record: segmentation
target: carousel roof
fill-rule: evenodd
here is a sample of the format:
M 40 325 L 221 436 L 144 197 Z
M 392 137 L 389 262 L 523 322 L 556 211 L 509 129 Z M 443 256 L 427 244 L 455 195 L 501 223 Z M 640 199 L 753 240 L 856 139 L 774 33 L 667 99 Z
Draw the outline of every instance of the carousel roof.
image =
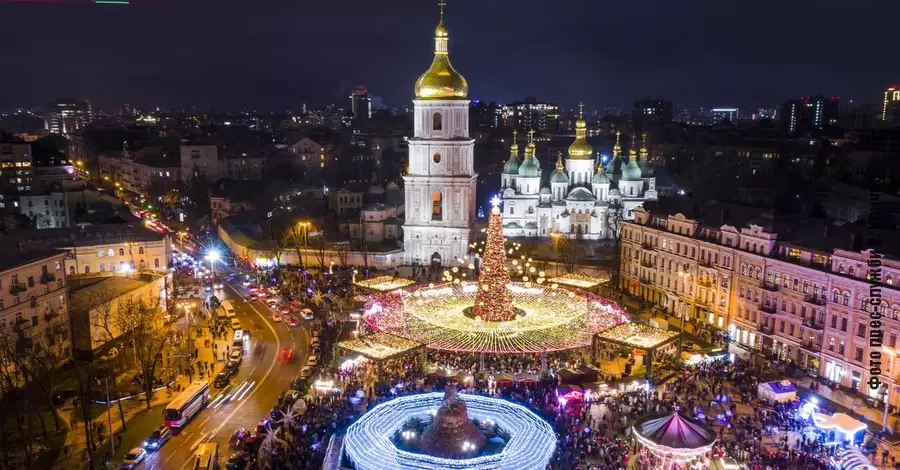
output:
M 633 323 L 623 323 L 596 334 L 597 339 L 601 342 L 610 342 L 633 348 L 648 350 L 652 350 L 666 345 L 677 339 L 679 333 L 646 325 Z
M 549 279 L 548 282 L 553 283 L 575 287 L 577 288 L 590 289 L 602 284 L 609 282 L 610 278 L 609 276 L 593 276 L 577 273 L 568 273 L 566 274 Z
M 416 281 L 405 278 L 386 275 L 354 282 L 353 284 L 358 286 L 364 288 L 379 292 L 387 292 L 407 287 L 416 283 L 414 282 Z
M 640 440 L 645 443 L 673 450 L 686 450 L 701 449 L 711 445 L 716 441 L 716 435 L 714 430 L 704 425 L 689 420 L 676 413 L 664 416 L 651 416 L 637 421 L 634 426 L 634 431 Z

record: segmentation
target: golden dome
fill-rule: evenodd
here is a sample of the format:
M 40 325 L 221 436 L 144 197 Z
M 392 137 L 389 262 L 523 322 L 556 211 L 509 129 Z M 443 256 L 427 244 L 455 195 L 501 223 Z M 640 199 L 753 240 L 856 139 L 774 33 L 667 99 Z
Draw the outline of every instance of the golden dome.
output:
M 615 134 L 616 135 L 616 139 L 615 143 L 613 147 L 613 156 L 614 158 L 622 156 L 621 155 L 621 151 L 620 138 L 621 132 L 617 130 Z
M 466 99 L 468 92 L 468 84 L 465 78 L 455 70 L 450 62 L 448 50 L 449 33 L 443 22 L 443 3 L 441 3 L 441 19 L 435 30 L 435 47 L 433 60 L 429 68 L 415 81 L 415 95 L 417 99 Z
M 575 124 L 576 132 L 576 137 L 574 142 L 568 147 L 568 155 L 570 159 L 590 159 L 593 153 L 593 149 L 586 139 L 586 122 L 583 118 L 583 104 L 579 104 L 579 117 Z
M 510 149 L 512 153 L 518 154 L 519 147 L 517 141 L 517 131 L 514 129 L 512 137 L 512 143 Z

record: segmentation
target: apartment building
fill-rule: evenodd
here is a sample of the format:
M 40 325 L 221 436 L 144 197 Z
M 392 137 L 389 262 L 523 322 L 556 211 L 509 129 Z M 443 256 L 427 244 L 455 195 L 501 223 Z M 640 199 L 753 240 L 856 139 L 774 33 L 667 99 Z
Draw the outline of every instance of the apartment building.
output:
M 65 251 L 46 249 L 30 249 L 10 248 L 0 253 L 0 334 L 13 334 L 17 345 L 26 348 L 35 341 L 62 342 L 66 357 L 71 350 L 71 330 L 69 322 L 66 277 L 63 268 L 67 255 Z
M 65 261 L 65 270 L 68 275 L 78 275 L 104 273 L 124 273 L 149 272 L 164 273 L 168 272 L 168 265 L 172 252 L 171 241 L 164 235 L 145 228 L 139 223 L 120 223 L 91 225 L 80 227 L 52 228 L 40 230 L 24 230 L 11 233 L 10 237 L 26 246 L 47 246 L 67 250 L 69 254 Z
M 807 218 L 777 216 L 757 209 L 714 202 L 695 204 L 687 198 L 674 198 L 637 209 L 634 221 L 622 222 L 620 287 L 657 305 L 677 321 L 702 322 L 717 328 L 730 338 L 733 352 L 744 355 L 756 350 L 799 365 L 813 376 L 823 377 L 877 399 L 884 399 L 889 387 L 872 391 L 866 382 L 871 378 L 870 354 L 882 354 L 879 379 L 890 386 L 889 400 L 892 405 L 900 405 L 900 388 L 893 384 L 900 379 L 900 366 L 895 359 L 900 326 L 900 262 L 890 256 L 897 252 L 894 234 L 871 231 L 865 237 L 858 226 Z M 869 347 L 873 287 L 879 291 L 878 308 L 882 313 L 883 347 Z M 881 241 L 878 252 L 863 247 L 863 240 L 875 237 Z M 881 263 L 876 271 L 868 266 Z

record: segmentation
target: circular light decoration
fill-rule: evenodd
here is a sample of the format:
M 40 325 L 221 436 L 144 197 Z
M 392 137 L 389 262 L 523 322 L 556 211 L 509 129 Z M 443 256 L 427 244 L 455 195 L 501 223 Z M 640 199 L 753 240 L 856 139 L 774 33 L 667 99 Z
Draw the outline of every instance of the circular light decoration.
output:
M 510 282 L 507 286 L 511 295 L 511 302 L 517 312 L 522 313 L 511 320 L 498 322 L 480 321 L 476 316 L 466 315 L 466 309 L 475 305 L 478 291 L 488 285 L 447 283 L 386 294 L 377 301 L 382 308 L 375 314 L 364 317 L 372 328 L 423 343 L 430 349 L 465 352 L 508 353 L 536 353 L 590 347 L 594 335 L 620 323 L 624 313 L 616 303 L 588 292 L 570 288 L 525 282 Z
M 457 396 L 465 402 L 470 418 L 485 422 L 490 421 L 510 433 L 510 439 L 499 453 L 467 459 L 448 459 L 404 451 L 396 447 L 390 439 L 411 417 L 429 421 L 444 399 L 444 393 L 427 393 L 400 397 L 377 406 L 365 414 L 346 431 L 342 451 L 358 470 L 444 469 L 465 470 L 545 470 L 556 447 L 556 434 L 548 423 L 524 407 L 504 400 L 467 394 Z

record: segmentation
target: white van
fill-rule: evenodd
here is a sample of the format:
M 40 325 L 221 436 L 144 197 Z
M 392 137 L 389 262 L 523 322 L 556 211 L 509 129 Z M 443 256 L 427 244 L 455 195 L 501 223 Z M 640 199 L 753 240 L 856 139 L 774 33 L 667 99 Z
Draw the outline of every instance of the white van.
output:
M 221 306 L 224 312 L 224 318 L 235 318 L 236 314 L 234 307 L 231 301 L 226 300 L 221 302 Z

